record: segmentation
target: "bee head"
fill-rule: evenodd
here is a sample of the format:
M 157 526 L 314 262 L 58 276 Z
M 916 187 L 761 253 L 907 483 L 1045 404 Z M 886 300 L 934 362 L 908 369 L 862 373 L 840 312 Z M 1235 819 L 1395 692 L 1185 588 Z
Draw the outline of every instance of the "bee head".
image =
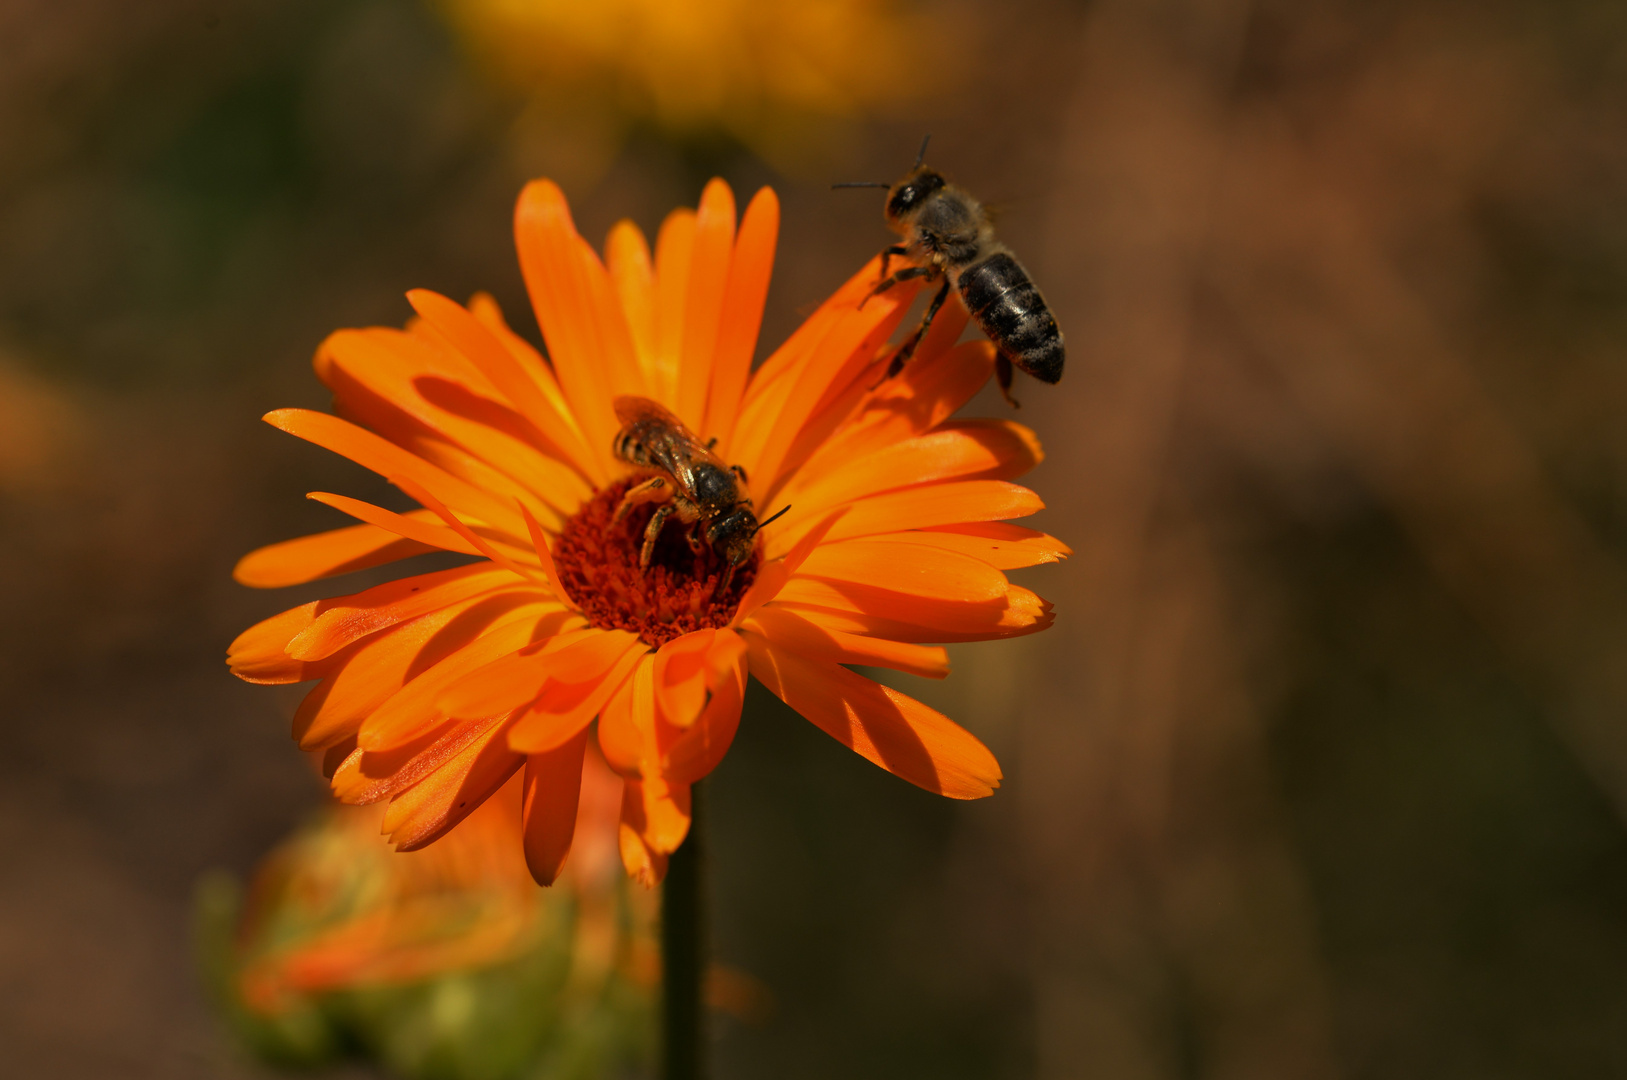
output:
M 730 567 L 738 567 L 749 559 L 754 549 L 758 527 L 757 519 L 750 509 L 742 506 L 712 520 L 705 530 L 705 541 L 721 556 Z
M 946 182 L 942 175 L 931 168 L 917 167 L 890 190 L 885 212 L 888 223 L 895 224 L 907 220 L 935 193 L 945 187 Z

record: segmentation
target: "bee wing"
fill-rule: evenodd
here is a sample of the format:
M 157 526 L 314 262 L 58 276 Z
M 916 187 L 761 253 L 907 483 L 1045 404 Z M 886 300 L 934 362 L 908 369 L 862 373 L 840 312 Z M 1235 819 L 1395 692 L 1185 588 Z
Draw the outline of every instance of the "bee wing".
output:
M 659 403 L 651 399 L 633 395 L 621 395 L 614 398 L 613 405 L 618 421 L 625 427 L 634 423 L 653 420 L 680 430 L 684 429 L 681 421 L 672 413 Z

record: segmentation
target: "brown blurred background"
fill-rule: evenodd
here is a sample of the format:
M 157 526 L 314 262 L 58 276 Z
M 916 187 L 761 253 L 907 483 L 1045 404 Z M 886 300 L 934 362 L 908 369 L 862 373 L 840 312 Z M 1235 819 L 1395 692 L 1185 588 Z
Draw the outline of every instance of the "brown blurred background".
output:
M 225 673 L 223 647 L 242 626 L 324 590 L 253 593 L 228 580 L 235 557 L 253 546 L 338 523 L 305 490 L 378 491 L 372 477 L 256 422 L 272 406 L 326 404 L 307 357 L 330 328 L 403 321 L 406 288 L 491 292 L 533 337 L 508 232 L 513 197 L 531 174 L 559 177 L 589 238 L 627 214 L 648 230 L 711 175 L 781 191 L 785 221 L 764 338 L 770 344 L 885 240 L 876 192 L 829 192 L 829 181 L 896 177 L 930 130 L 932 162 L 1002 209 L 1000 228 L 1060 315 L 1071 359 L 1062 384 L 1017 389 L 1051 456 L 1032 478 L 1075 559 L 1021 577 L 1058 605 L 1056 628 L 1033 639 L 957 648 L 947 683 L 908 687 L 984 736 L 1006 765 L 1006 788 L 978 805 L 943 802 L 873 769 L 759 692 L 713 788 L 718 952 L 774 991 L 773 1018 L 719 1031 L 720 1077 L 1474 1078 L 1627 1076 L 1627 8 L 1600 0 L 1511 3 L 1177 0 L 768 7 L 714 1 L 647 34 L 619 1 L 604 55 L 530 55 L 479 0 L 3 0 L 0 4 L 0 606 L 0 1055 L 9 1074 L 47 1077 L 260 1077 L 211 1020 L 188 954 L 189 903 L 200 872 L 246 869 L 322 797 L 285 731 L 297 695 L 241 685 Z M 674 39 L 701 57 L 716 37 L 715 87 L 657 62 Z M 731 18 L 786 49 L 763 63 L 762 39 L 726 35 Z

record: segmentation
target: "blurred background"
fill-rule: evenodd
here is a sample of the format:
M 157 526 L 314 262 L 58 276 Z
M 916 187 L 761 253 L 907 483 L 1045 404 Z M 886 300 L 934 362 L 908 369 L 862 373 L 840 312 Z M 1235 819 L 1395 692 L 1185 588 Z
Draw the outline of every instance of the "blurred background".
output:
M 833 180 L 896 178 L 930 131 L 929 161 L 1001 209 L 1000 228 L 1059 314 L 1071 358 L 1061 385 L 1016 387 L 1051 456 L 1030 479 L 1050 505 L 1037 523 L 1075 546 L 1074 559 L 1020 577 L 1058 605 L 1055 629 L 1028 639 L 953 648 L 950 680 L 907 687 L 989 741 L 1008 776 L 995 798 L 964 806 L 935 798 L 868 766 L 755 688 L 739 738 L 711 785 L 716 951 L 772 994 L 773 1010 L 718 1024 L 719 1077 L 1474 1078 L 1627 1076 L 1627 8 L 1603 1 L 1011 0 L 529 4 L 511 0 L 3 0 L 0 4 L 0 611 L 0 1052 L 20 1076 L 263 1078 L 211 1011 L 189 943 L 195 888 L 214 869 L 239 877 L 322 802 L 322 785 L 286 733 L 298 693 L 238 684 L 223 667 L 224 646 L 243 626 L 333 587 L 256 594 L 230 582 L 230 566 L 250 547 L 339 524 L 306 490 L 373 491 L 362 471 L 257 422 L 270 407 L 327 405 L 307 359 L 331 328 L 404 321 L 406 288 L 491 292 L 534 339 L 509 234 L 513 198 L 529 176 L 559 179 L 588 238 L 628 215 L 649 232 L 712 175 L 781 192 L 784 224 L 762 343 L 769 346 L 886 240 L 877 192 L 827 190 Z M 382 1076 L 357 1063 L 324 1075 Z M 972 411 L 1005 414 L 988 391 Z

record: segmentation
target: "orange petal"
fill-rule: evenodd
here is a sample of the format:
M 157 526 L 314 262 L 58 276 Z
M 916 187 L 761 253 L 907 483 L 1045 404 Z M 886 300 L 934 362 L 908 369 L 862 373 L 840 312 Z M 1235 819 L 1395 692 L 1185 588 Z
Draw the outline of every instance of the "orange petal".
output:
M 509 750 L 501 737 L 503 726 L 494 723 L 489 730 L 473 741 L 451 760 L 414 786 L 393 799 L 386 811 L 382 827 L 401 852 L 417 850 L 443 835 L 500 788 L 523 762 L 523 757 Z
M 581 610 L 565 589 L 560 578 L 545 535 L 538 522 L 522 504 L 521 511 L 543 576 L 554 596 L 561 604 L 573 610 Z
M 649 380 L 655 349 L 656 320 L 655 277 L 648 245 L 642 232 L 631 221 L 623 220 L 613 226 L 607 238 L 605 250 L 607 269 L 626 318 L 637 354 Z
M 510 328 L 495 300 L 489 294 L 478 292 L 472 296 L 468 306 L 472 314 L 491 330 L 516 358 L 539 388 L 554 410 L 580 441 L 581 432 L 551 369 L 538 350 Z
M 262 684 L 284 684 L 301 682 L 319 677 L 324 668 L 289 657 L 285 651 L 289 641 L 316 619 L 319 602 L 313 601 L 280 613 L 258 623 L 238 635 L 228 648 L 228 664 L 233 674 L 247 682 Z
M 802 535 L 784 556 L 761 565 L 752 585 L 741 598 L 730 624 L 734 628 L 760 607 L 776 596 L 809 555 L 825 538 L 834 526 L 847 512 L 847 508 L 838 508 L 828 514 Z
M 505 718 L 445 724 L 410 742 L 386 751 L 368 751 L 356 746 L 335 769 L 331 781 L 332 792 L 340 801 L 354 805 L 366 805 L 398 795 L 431 774 L 496 725 L 506 722 Z
M 1044 504 L 1032 490 L 1009 482 L 993 480 L 970 480 L 926 485 L 900 490 L 853 502 L 827 535 L 827 542 L 921 528 L 1024 517 L 1044 509 Z M 804 530 L 823 518 L 803 514 L 794 503 L 783 531 L 770 533 L 765 544 L 765 557 L 770 558 L 787 549 L 804 535 Z
M 444 688 L 435 701 L 437 710 L 447 716 L 470 719 L 504 715 L 528 705 L 540 695 L 548 679 L 576 673 L 574 666 L 582 657 L 581 649 L 593 650 L 604 633 L 596 628 L 579 625 L 573 629 L 556 634 L 532 646 L 502 656 L 468 672 Z
M 811 456 L 800 472 L 811 478 L 858 457 L 936 428 L 970 400 L 993 374 L 994 348 L 988 341 L 972 341 L 932 358 L 919 353 L 896 378 L 884 381 L 865 397 L 844 428 Z
M 422 671 L 364 721 L 358 740 L 363 750 L 384 751 L 400 746 L 433 731 L 448 718 L 438 704 L 442 691 L 470 672 L 539 640 L 543 640 L 581 626 L 581 618 L 550 603 L 533 603 L 522 605 L 493 623 L 483 634 L 442 660 Z
M 747 633 L 752 673 L 781 699 L 827 733 L 877 765 L 923 788 L 955 799 L 987 797 L 999 784 L 1002 774 L 995 758 L 980 741 L 940 713 L 901 693 L 831 663 L 810 660 L 778 648 L 760 635 Z
M 700 431 L 718 437 L 726 452 L 731 446 L 731 437 L 743 399 L 761 325 L 774 260 L 779 224 L 779 202 L 773 189 L 764 187 L 756 193 L 743 215 L 735 242 L 722 309 L 723 315 L 717 338 L 706 416 Z
M 556 880 L 568 857 L 575 831 L 588 731 L 585 727 L 574 738 L 549 752 L 528 755 L 525 764 L 523 805 L 524 851 L 528 868 L 538 884 L 548 886 Z
M 780 605 L 769 605 L 757 613 L 742 629 L 758 633 L 782 650 L 793 652 L 809 658 L 833 663 L 883 667 L 929 678 L 942 679 L 949 673 L 948 657 L 944 649 L 854 634 L 824 627 Z
M 624 866 L 629 876 L 647 889 L 652 889 L 663 880 L 668 864 L 668 856 L 653 852 L 642 838 L 640 826 L 624 820 L 618 827 L 618 845 Z M 624 800 L 624 814 L 627 812 Z
M 407 292 L 407 298 L 417 312 L 438 331 L 492 383 L 545 438 L 545 449 L 557 454 L 563 454 L 586 476 L 601 484 L 607 479 L 598 455 L 588 453 L 525 368 L 497 337 L 461 305 L 429 290 L 417 289 Z
M 339 331 L 326 338 L 315 357 L 320 377 L 333 390 L 340 413 L 482 490 L 533 493 L 566 513 L 573 512 L 591 488 L 581 467 L 567 462 L 587 457 L 575 428 L 566 426 L 548 435 L 522 413 L 447 337 L 420 317 L 420 333 L 407 333 L 379 327 Z M 541 360 L 528 364 L 506 348 L 485 324 L 467 314 L 463 317 L 491 350 L 526 372 L 541 371 Z M 538 396 L 542 393 L 535 379 L 526 379 Z
M 358 731 L 362 723 L 419 673 L 440 662 L 480 636 L 489 627 L 530 598 L 522 592 L 472 596 L 422 616 L 373 633 L 338 656 L 330 671 L 302 702 L 293 720 L 293 734 L 303 750 L 315 749 Z
M 845 389 L 850 382 L 873 363 L 878 346 L 896 329 L 916 291 L 911 282 L 874 297 L 862 308 L 857 305 L 836 320 L 826 335 L 812 348 L 771 423 L 771 430 L 755 458 L 741 459 L 753 479 L 754 490 L 772 491 L 778 486 L 780 469 L 805 422 L 831 397 Z
M 512 575 L 485 562 L 394 580 L 356 594 L 318 602 L 318 617 L 287 644 L 288 655 L 304 660 L 320 660 L 367 635 L 474 596 L 514 583 Z
M 587 727 L 636 668 L 648 647 L 634 635 L 626 634 L 626 638 L 600 647 L 596 654 L 581 661 L 568 680 L 555 676 L 526 713 L 519 717 L 510 734 L 510 745 L 524 752 L 541 752 L 553 748 Z M 605 630 L 601 635 L 607 639 L 626 632 Z M 607 666 L 600 666 L 605 655 L 612 658 Z
M 513 530 L 520 524 L 513 511 L 497 499 L 374 434 L 334 416 L 302 409 L 282 409 L 266 414 L 265 420 L 284 431 L 338 453 L 384 477 L 400 474 L 409 477 L 434 494 L 437 499 L 472 514 L 488 525 Z
M 856 540 L 819 545 L 807 558 L 796 575 L 824 579 L 840 586 L 851 583 L 906 596 L 976 604 L 1003 601 L 1008 585 L 1005 575 L 977 558 L 945 549 L 919 545 Z
M 1004 522 L 981 522 L 878 535 L 869 539 L 878 542 L 897 542 L 929 545 L 956 551 L 978 558 L 1000 570 L 1008 570 L 1061 561 L 1071 555 L 1071 549 L 1061 541 L 1045 533 Z
M 430 545 L 407 540 L 395 533 L 372 525 L 360 524 L 267 545 L 245 555 L 233 569 L 233 578 L 241 584 L 257 588 L 275 588 L 304 583 L 388 563 L 439 549 Z M 419 510 L 403 515 L 426 523 L 434 516 Z
M 716 768 L 731 745 L 740 721 L 747 673 L 746 665 L 737 657 L 735 663 L 714 683 L 712 695 L 698 719 L 667 747 L 662 760 L 662 769 L 673 782 L 687 784 L 697 782 Z M 744 646 L 738 635 L 729 633 L 729 638 Z
M 651 373 L 648 383 L 654 397 L 670 409 L 676 406 L 678 375 L 683 347 L 684 323 L 696 228 L 696 213 L 685 207 L 671 212 L 663 222 L 657 237 L 655 272 L 655 343 Z
M 1033 430 L 1015 422 L 1000 420 L 966 420 L 945 425 L 932 432 L 895 443 L 848 462 L 807 485 L 794 481 L 785 487 L 780 497 L 812 512 L 871 495 L 923 483 L 975 479 L 1013 479 L 1031 470 L 1044 456 Z
M 718 636 L 716 629 L 702 629 L 669 641 L 657 651 L 653 676 L 658 707 L 668 722 L 680 727 L 686 727 L 698 717 L 705 703 L 708 687 L 706 660 Z
M 657 774 L 642 780 L 626 780 L 624 789 L 623 822 L 634 825 L 652 852 L 665 855 L 675 851 L 687 835 L 691 818 L 691 793 L 689 784 L 672 784 Z M 628 802 L 636 802 L 639 809 L 629 814 Z
M 445 526 L 395 513 L 351 497 L 323 492 L 309 492 L 306 498 L 322 503 L 369 524 L 395 533 L 414 542 L 442 550 L 474 555 L 482 554 L 479 547 Z
M 674 411 L 693 431 L 701 430 L 709 394 L 715 348 L 722 319 L 735 233 L 736 207 L 732 191 L 724 181 L 715 178 L 706 184 L 697 209 L 685 303 Z
M 609 468 L 610 448 L 618 427 L 610 403 L 615 393 L 645 393 L 643 372 L 639 369 L 627 327 L 602 264 L 576 231 L 562 192 L 551 181 L 537 180 L 524 187 L 515 210 L 515 235 L 522 271 L 559 382 L 591 452 Z
M 1045 629 L 1055 620 L 1051 605 L 1026 588 L 1010 585 L 1004 605 L 936 604 L 919 600 L 900 604 L 898 594 L 873 594 L 866 597 L 856 586 L 841 590 L 811 578 L 799 581 L 794 592 L 806 596 L 783 595 L 774 602 L 830 629 L 913 643 L 941 643 L 986 640 L 1024 635 Z
M 632 674 L 610 697 L 601 711 L 598 728 L 599 745 L 608 765 L 622 776 L 637 777 L 640 773 L 643 748 L 643 731 L 653 728 L 653 670 L 655 653 L 646 653 L 641 657 Z M 641 719 L 635 716 L 635 709 L 647 715 Z
M 518 564 L 477 534 L 429 491 L 410 477 L 393 473 L 389 478 L 390 482 L 418 501 L 442 519 L 447 526 L 474 549 L 470 554 L 482 554 L 520 578 L 548 583 L 539 570 Z

